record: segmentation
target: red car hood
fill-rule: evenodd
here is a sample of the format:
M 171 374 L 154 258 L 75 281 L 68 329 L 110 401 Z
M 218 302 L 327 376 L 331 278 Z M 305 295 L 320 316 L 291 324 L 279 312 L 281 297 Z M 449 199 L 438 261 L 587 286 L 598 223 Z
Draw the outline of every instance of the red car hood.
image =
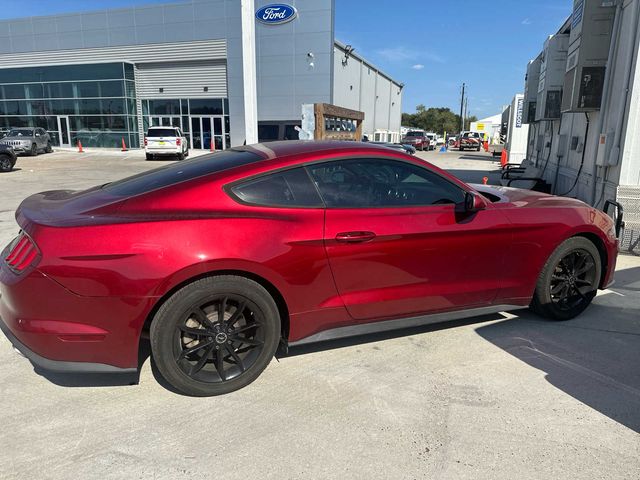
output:
M 484 185 L 482 184 L 472 184 L 471 186 L 481 194 L 485 193 L 493 203 L 501 203 L 508 202 L 513 204 L 518 207 L 528 207 L 532 206 L 539 207 L 575 207 L 590 208 L 586 203 L 576 199 L 556 196 L 534 191 L 509 187 Z

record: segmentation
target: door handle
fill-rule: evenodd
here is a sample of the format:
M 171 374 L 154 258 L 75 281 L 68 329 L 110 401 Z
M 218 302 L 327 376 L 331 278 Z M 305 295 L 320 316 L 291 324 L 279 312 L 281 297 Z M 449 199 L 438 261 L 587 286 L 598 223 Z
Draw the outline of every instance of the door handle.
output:
M 338 233 L 335 238 L 339 242 L 350 243 L 354 243 L 370 241 L 377 236 L 374 232 L 366 231 L 353 231 L 351 232 L 346 232 Z

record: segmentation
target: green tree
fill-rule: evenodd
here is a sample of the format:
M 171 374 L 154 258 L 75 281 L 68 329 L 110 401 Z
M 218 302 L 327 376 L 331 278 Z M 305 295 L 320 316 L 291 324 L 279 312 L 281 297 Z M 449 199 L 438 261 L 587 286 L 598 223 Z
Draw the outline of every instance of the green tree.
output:
M 421 104 L 416 107 L 416 113 L 402 113 L 402 125 L 421 129 L 427 131 L 437 133 L 441 135 L 445 132 L 451 133 L 459 131 L 460 125 L 460 116 L 454 113 L 447 107 L 427 108 Z

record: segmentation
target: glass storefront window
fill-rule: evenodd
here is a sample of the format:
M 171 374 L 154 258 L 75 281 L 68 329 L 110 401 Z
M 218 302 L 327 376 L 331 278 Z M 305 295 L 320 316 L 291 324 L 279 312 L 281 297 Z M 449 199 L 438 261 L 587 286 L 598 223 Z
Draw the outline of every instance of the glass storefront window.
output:
M 149 100 L 149 113 L 152 115 L 180 115 L 180 99 L 168 99 L 166 100 Z
M 223 114 L 222 99 L 189 99 L 190 115 L 219 115 Z

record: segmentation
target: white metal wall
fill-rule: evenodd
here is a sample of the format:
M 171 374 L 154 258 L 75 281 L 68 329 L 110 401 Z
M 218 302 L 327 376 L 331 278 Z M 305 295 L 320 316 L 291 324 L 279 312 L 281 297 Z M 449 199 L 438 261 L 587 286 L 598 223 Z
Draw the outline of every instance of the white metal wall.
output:
M 129 45 L 113 47 L 84 48 L 80 49 L 49 51 L 35 51 L 16 54 L 0 54 L 0 68 L 9 68 L 33 66 L 119 62 L 123 61 L 137 63 L 198 61 L 203 59 L 216 60 L 225 60 L 227 55 L 226 39 L 200 41 L 135 45 Z
M 206 60 L 194 62 L 144 63 L 137 64 L 136 82 L 138 87 L 137 92 L 141 99 L 150 98 L 191 98 L 204 97 L 209 98 L 214 97 L 227 98 L 227 74 L 225 61 Z
M 402 86 L 360 57 L 351 53 L 345 61 L 345 50 L 341 44 L 337 43 L 334 47 L 334 61 L 333 98 L 332 103 L 343 107 L 365 112 L 365 119 L 363 123 L 363 133 L 373 140 L 375 131 L 381 131 L 400 134 L 402 94 Z

